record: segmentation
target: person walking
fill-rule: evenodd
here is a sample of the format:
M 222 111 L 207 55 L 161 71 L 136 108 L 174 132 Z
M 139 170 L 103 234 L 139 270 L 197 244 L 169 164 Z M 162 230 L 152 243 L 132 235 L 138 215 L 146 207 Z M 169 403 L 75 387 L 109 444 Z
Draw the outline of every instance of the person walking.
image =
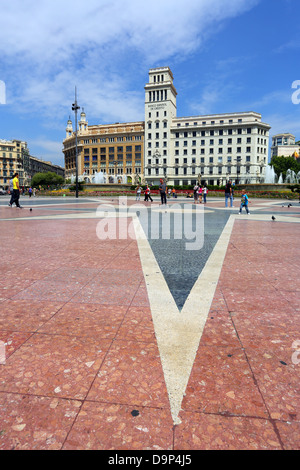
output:
M 199 203 L 202 203 L 202 199 L 203 189 L 201 185 L 200 184 L 198 191 Z
M 140 201 L 141 192 L 141 188 L 140 185 L 138 185 L 136 191 L 136 200 Z
M 197 204 L 198 200 L 198 194 L 199 188 L 198 184 L 196 184 L 193 189 L 194 195 L 194 203 Z
M 11 206 L 14 202 L 18 208 L 22 208 L 19 203 L 20 193 L 20 188 L 19 184 L 18 173 L 15 173 L 13 180 L 13 199 L 11 203 Z
M 152 197 L 151 199 L 150 189 L 148 185 L 147 186 L 145 190 L 145 199 L 144 199 L 147 203 L 148 199 L 150 199 L 152 203 L 153 201 Z
M 161 204 L 167 204 L 166 194 L 167 188 L 166 184 L 163 179 L 161 179 L 159 189 L 161 197 Z
M 243 213 L 242 212 L 242 208 L 245 207 L 246 211 L 246 212 L 249 216 L 250 213 L 248 207 L 249 200 L 245 190 L 242 190 L 241 202 L 240 207 L 239 214 Z
M 32 189 L 31 186 L 28 190 L 29 196 L 30 199 L 32 195 Z
M 208 188 L 205 186 L 204 185 L 203 192 L 203 201 L 205 205 L 206 202 L 207 195 L 208 191 Z
M 226 183 L 225 190 L 225 207 L 228 207 L 228 199 L 230 199 L 230 207 L 233 207 L 233 201 L 232 190 L 231 181 L 229 181 Z

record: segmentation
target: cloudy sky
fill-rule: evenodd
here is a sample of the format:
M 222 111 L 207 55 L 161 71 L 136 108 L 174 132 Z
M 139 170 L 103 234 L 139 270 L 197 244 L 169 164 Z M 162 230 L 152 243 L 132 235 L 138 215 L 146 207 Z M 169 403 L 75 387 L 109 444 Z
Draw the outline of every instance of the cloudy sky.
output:
M 68 118 L 75 119 L 71 109 L 74 98 L 74 91 L 77 86 L 78 104 L 85 110 L 89 124 L 98 124 L 144 120 L 144 86 L 148 79 L 148 68 L 168 65 L 172 70 L 177 91 L 177 115 L 181 117 L 213 113 L 248 111 L 252 110 L 262 114 L 262 120 L 272 126 L 271 135 L 281 132 L 292 132 L 300 141 L 300 91 L 300 69 L 298 60 L 300 49 L 300 0 L 159 0 L 144 2 L 137 0 L 91 0 L 85 2 L 74 0 L 0 0 L 0 139 L 25 139 L 32 155 L 63 166 L 62 143 Z

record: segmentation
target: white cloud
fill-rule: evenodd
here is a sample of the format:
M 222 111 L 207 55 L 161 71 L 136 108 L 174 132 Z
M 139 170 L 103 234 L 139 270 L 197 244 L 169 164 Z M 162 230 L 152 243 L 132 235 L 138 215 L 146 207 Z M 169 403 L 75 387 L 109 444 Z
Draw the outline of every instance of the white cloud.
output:
M 142 94 L 134 92 L 132 76 L 144 76 L 147 69 L 155 63 L 163 65 L 174 56 L 184 56 L 196 50 L 207 37 L 225 20 L 240 14 L 254 6 L 259 0 L 187 0 L 180 2 L 155 0 L 141 4 L 140 0 L 91 0 L 85 3 L 77 0 L 38 0 L 12 0 L 8 2 L 1 1 L 0 54 L 8 85 L 10 102 L 19 105 L 28 112 L 37 110 L 47 117 L 51 114 L 59 112 L 68 105 L 73 96 L 75 83 L 79 87 L 83 103 L 94 109 L 92 115 L 104 119 L 133 119 L 135 111 L 139 119 L 142 111 L 140 104 Z
M 35 152 L 30 151 L 31 154 L 37 158 L 42 159 L 45 161 L 49 161 L 53 164 L 62 165 L 62 142 L 52 141 L 43 136 L 40 137 L 35 139 L 30 140 L 30 150 L 33 148 L 35 149 Z
M 272 136 L 281 133 L 291 133 L 296 136 L 296 141 L 300 139 L 300 135 L 299 131 L 300 127 L 300 120 L 298 111 L 297 109 L 297 114 L 294 113 L 284 114 L 285 115 L 273 113 L 275 114 L 266 115 L 264 121 L 268 123 L 272 126 L 270 132 L 270 136 Z M 299 109 L 300 105 L 297 105 Z

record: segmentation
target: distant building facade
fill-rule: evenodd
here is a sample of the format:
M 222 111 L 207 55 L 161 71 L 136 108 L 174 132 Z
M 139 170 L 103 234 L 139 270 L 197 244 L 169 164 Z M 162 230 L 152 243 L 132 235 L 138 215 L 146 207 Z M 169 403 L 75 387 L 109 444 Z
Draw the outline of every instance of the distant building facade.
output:
M 122 174 L 130 182 L 134 180 L 135 175 L 141 175 L 144 167 L 144 122 L 117 123 L 106 125 L 88 125 L 85 112 L 82 110 L 78 127 L 77 138 L 78 160 L 78 174 L 83 176 L 87 182 L 91 182 L 95 173 L 101 172 L 106 175 L 108 179 L 113 175 L 118 176 L 122 181 Z M 76 148 L 75 133 L 73 130 L 72 121 L 69 119 L 66 130 L 66 138 L 63 142 L 64 147 L 63 150 L 65 162 L 65 171 L 66 179 L 70 178 L 76 174 Z
M 12 175 L 17 172 L 19 173 L 19 177 L 20 185 L 24 185 L 24 180 L 25 176 L 23 166 L 23 152 L 27 150 L 27 143 L 23 141 L 19 140 L 14 140 L 10 141 L 8 140 L 0 139 L 0 185 L 6 187 L 9 183 L 9 181 Z
M 31 179 L 36 173 L 51 171 L 64 177 L 65 170 L 61 167 L 31 156 L 26 141 L 15 140 L 9 141 L 0 139 L 0 185 L 5 187 L 9 185 L 9 181 L 14 173 L 18 172 L 19 178 L 20 186 L 26 186 L 30 185 Z
M 264 180 L 265 168 L 268 163 L 269 135 L 270 125 L 262 122 L 262 116 L 255 112 L 245 112 L 183 117 L 177 117 L 177 92 L 174 86 L 172 73 L 169 67 L 149 69 L 149 80 L 145 87 L 145 122 L 92 126 L 88 126 L 84 111 L 81 115 L 78 132 L 78 174 L 90 175 L 104 170 L 107 175 L 124 173 L 133 176 L 139 173 L 143 182 L 158 184 L 161 178 L 165 178 L 170 185 L 194 184 L 198 181 L 213 185 L 223 185 L 228 178 L 238 183 L 258 183 Z M 63 143 L 65 159 L 66 177 L 74 175 L 76 170 L 75 159 L 75 133 L 70 119 L 66 131 L 66 138 Z M 140 140 L 136 143 L 141 154 L 139 159 L 134 156 L 137 135 Z M 131 157 L 127 158 L 127 147 L 131 149 L 128 153 Z
M 300 152 L 300 145 L 295 143 L 295 135 L 288 133 L 284 133 L 282 134 L 278 134 L 272 137 L 271 157 L 279 156 L 299 158 Z

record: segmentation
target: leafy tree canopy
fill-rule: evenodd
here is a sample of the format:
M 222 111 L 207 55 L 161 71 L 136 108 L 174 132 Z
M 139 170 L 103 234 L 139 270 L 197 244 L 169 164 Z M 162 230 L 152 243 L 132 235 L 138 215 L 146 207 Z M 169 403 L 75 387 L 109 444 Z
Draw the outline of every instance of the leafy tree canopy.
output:
M 49 187 L 58 186 L 64 184 L 64 178 L 61 176 L 53 172 L 44 172 L 42 173 L 36 173 L 33 177 L 31 181 L 32 188 L 33 187 L 37 187 L 41 186 L 45 188 L 46 187 L 51 186 Z
M 287 170 L 289 169 L 294 171 L 297 174 L 300 170 L 300 162 L 294 159 L 296 158 L 293 157 L 276 156 L 271 159 L 270 165 L 273 166 L 274 170 L 278 177 L 279 177 L 282 172 L 283 177 L 285 178 Z

